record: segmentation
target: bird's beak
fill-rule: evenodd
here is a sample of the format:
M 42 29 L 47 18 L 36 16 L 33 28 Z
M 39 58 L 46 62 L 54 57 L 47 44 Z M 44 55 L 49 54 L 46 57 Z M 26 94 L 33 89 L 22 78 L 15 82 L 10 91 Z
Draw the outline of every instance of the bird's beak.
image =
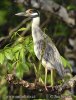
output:
M 24 16 L 28 17 L 30 15 L 26 12 L 21 12 L 14 15 L 20 16 Z
M 14 15 L 21 16 L 26 16 L 26 13 L 22 12 L 16 14 Z

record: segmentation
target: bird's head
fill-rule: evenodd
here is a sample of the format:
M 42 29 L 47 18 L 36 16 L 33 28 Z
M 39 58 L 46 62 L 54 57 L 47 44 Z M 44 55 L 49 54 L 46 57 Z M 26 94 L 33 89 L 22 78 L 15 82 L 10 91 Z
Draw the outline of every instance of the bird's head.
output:
M 33 9 L 29 9 L 24 12 L 21 12 L 14 15 L 20 16 L 24 16 L 34 18 L 39 16 L 39 12 L 37 10 Z

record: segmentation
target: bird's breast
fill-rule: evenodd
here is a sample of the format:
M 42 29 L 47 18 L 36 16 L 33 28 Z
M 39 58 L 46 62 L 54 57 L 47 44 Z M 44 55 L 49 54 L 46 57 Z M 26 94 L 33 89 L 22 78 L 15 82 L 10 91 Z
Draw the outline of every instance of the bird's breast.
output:
M 42 45 L 40 48 L 40 45 L 35 45 L 34 47 L 34 51 L 37 58 L 42 61 L 42 64 L 45 68 L 46 66 L 48 70 L 54 69 L 54 68 L 51 64 L 50 62 L 49 64 L 48 60 L 47 62 L 45 58 L 44 60 L 44 55 L 42 53 Z M 42 56 L 41 57 L 41 55 L 42 55 Z
M 39 60 L 41 60 L 43 55 L 44 49 L 44 40 L 38 40 L 40 41 L 36 41 L 34 44 L 34 50 L 35 54 Z

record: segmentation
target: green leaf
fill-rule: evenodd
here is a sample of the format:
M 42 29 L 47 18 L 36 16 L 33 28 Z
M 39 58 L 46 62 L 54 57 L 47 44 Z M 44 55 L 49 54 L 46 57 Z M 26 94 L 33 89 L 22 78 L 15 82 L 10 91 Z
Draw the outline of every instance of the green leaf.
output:
M 15 57 L 18 61 L 19 57 L 19 52 L 16 52 L 15 55 Z
M 24 41 L 24 37 L 19 37 L 17 41 L 19 42 L 23 42 Z
M 32 37 L 31 36 L 27 36 L 25 39 L 24 43 L 26 44 L 24 45 L 29 45 L 29 44 L 32 39 Z
M 65 58 L 61 56 L 62 64 L 63 62 L 64 67 L 69 67 L 72 72 L 72 68 L 71 65 Z
M 74 5 L 69 5 L 68 7 L 67 5 L 67 10 L 72 10 L 76 9 L 76 6 Z
M 23 47 L 20 51 L 20 57 L 23 63 L 24 61 L 25 63 L 25 49 Z
M 26 74 L 29 70 L 29 68 L 27 64 L 25 63 L 23 63 L 18 61 L 16 67 L 16 76 L 20 79 L 23 77 L 24 71 Z
M 23 69 L 25 73 L 28 73 L 29 71 L 29 65 L 27 61 L 26 63 L 22 63 Z
M 26 30 L 28 28 L 21 27 L 23 28 L 20 28 L 17 32 Z
M 16 67 L 16 75 L 20 80 L 23 76 L 23 72 L 22 65 L 20 62 L 17 62 Z
M 5 53 L 6 58 L 9 60 L 13 60 L 13 57 L 12 50 L 8 49 L 6 49 L 4 53 Z
M 32 36 L 30 36 L 26 38 L 24 42 L 26 43 L 24 44 L 26 49 L 31 53 L 34 53 L 34 50 L 33 41 L 31 37 Z
M 12 49 L 14 53 L 20 50 L 21 50 L 22 46 L 22 44 L 21 44 L 14 46 Z
M 14 68 L 13 67 L 13 63 L 12 65 L 9 61 L 7 64 L 9 74 L 10 73 L 12 72 Z
M 2 53 L 0 53 L 0 64 L 3 64 L 4 60 L 4 54 Z
M 31 53 L 34 53 L 34 48 L 32 42 L 28 47 L 28 51 Z

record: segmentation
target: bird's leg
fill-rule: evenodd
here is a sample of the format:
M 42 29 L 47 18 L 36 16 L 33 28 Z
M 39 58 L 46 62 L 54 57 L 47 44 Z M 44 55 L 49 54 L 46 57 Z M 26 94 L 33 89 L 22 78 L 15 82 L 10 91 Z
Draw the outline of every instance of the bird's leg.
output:
M 40 60 L 39 65 L 38 74 L 39 82 L 44 83 L 41 77 L 41 62 Z
M 47 90 L 46 82 L 47 80 L 47 67 L 45 67 L 45 89 Z
M 55 86 L 54 85 L 54 69 L 51 69 L 51 87 Z

